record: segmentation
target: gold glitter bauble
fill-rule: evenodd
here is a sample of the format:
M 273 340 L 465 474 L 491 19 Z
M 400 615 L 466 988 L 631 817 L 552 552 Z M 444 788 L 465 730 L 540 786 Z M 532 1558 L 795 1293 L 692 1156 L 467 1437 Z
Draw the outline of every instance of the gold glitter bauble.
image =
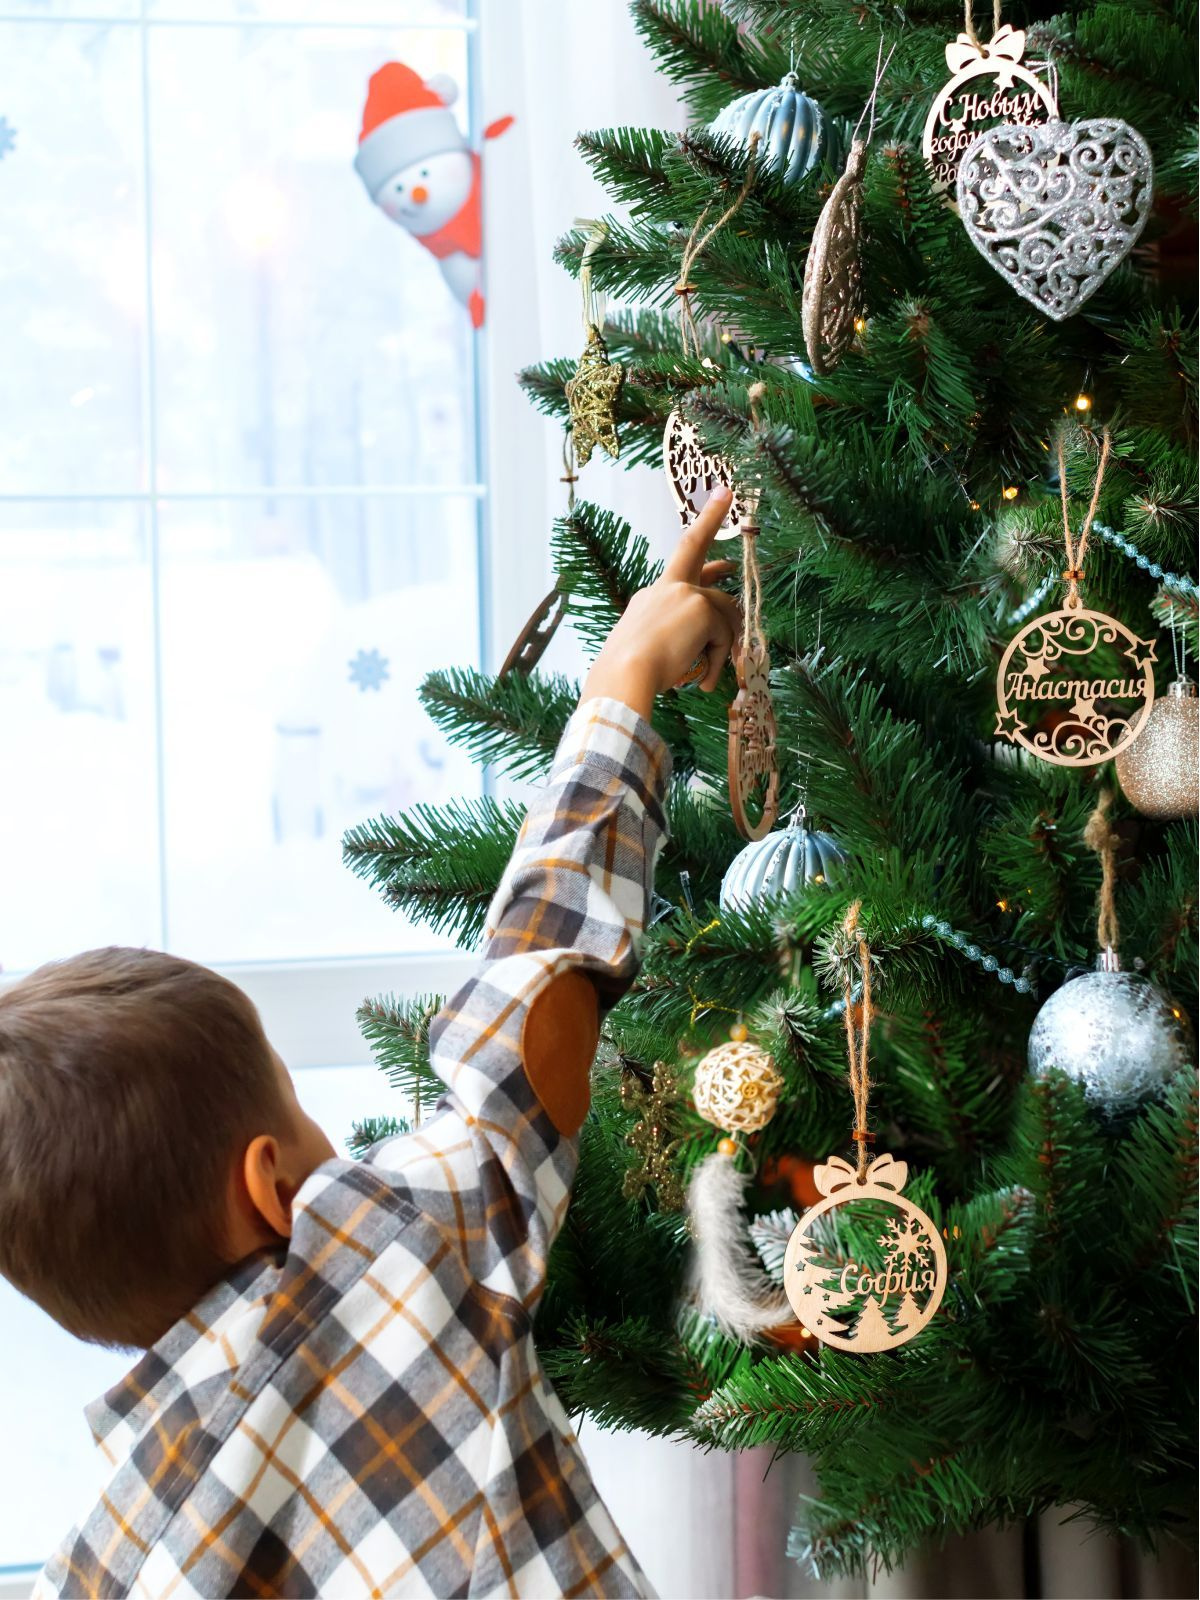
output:
M 775 1112 L 783 1082 L 769 1053 L 748 1041 L 731 1040 L 710 1050 L 697 1065 L 693 1092 L 696 1109 L 707 1121 L 726 1131 L 755 1132 L 767 1125 Z
M 1116 770 L 1125 797 L 1144 815 L 1163 820 L 1194 816 L 1200 808 L 1200 703 L 1195 682 L 1182 678 L 1170 684 L 1167 693 L 1155 703 L 1137 739 L 1116 758 Z

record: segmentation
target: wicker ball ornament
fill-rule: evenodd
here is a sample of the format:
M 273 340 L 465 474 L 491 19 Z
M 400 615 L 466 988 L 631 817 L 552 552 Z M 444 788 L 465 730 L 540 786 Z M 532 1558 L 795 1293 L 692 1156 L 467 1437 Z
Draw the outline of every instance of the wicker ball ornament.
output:
M 783 1083 L 770 1054 L 745 1038 L 734 1038 L 708 1051 L 697 1066 L 693 1094 L 696 1109 L 703 1118 L 726 1132 L 753 1133 L 766 1126 L 774 1115 Z
M 1170 685 L 1166 695 L 1156 701 L 1136 741 L 1116 757 L 1116 771 L 1125 797 L 1143 814 L 1163 821 L 1196 815 L 1200 805 L 1200 700 L 1195 682 L 1181 678 Z

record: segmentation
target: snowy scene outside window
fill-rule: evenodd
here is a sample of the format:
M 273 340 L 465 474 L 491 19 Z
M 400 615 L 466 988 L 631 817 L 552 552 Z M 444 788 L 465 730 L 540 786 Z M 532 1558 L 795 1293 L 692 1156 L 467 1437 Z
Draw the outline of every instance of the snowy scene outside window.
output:
M 0 320 L 7 378 L 0 401 L 0 688 L 10 780 L 0 803 L 0 878 L 5 886 L 0 962 L 9 973 L 99 942 L 148 943 L 215 964 L 429 949 L 431 935 L 408 927 L 340 866 L 339 832 L 365 816 L 473 790 L 471 764 L 450 751 L 416 705 L 415 686 L 430 667 L 478 658 L 475 360 L 470 326 L 430 258 L 370 207 L 351 166 L 367 77 L 392 56 L 466 85 L 468 34 L 456 5 L 274 3 L 234 0 L 191 13 L 175 0 L 153 0 L 143 22 L 93 18 L 137 19 L 137 4 L 86 8 L 89 20 L 71 24 L 69 4 L 17 6 L 32 20 L 3 22 L 3 114 L 16 142 L 0 166 L 6 246 Z M 404 21 L 406 9 L 430 27 L 372 28 L 372 18 Z

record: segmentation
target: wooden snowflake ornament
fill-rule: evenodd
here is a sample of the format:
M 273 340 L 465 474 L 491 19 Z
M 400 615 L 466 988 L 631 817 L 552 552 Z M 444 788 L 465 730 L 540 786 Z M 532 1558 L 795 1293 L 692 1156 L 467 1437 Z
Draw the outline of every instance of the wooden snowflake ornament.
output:
M 860 1179 L 852 1165 L 836 1155 L 815 1169 L 814 1182 L 824 1198 L 804 1214 L 791 1237 L 784 1257 L 784 1283 L 792 1309 L 818 1340 L 834 1348 L 855 1353 L 888 1350 L 906 1342 L 926 1327 L 941 1303 L 947 1279 L 946 1253 L 936 1226 L 924 1212 L 900 1193 L 907 1179 L 907 1164 L 881 1153 Z

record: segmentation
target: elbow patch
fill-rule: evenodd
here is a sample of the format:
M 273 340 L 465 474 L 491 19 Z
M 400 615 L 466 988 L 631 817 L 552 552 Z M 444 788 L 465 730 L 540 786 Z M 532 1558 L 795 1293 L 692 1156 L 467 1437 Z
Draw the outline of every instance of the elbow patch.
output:
M 522 1057 L 526 1075 L 541 1105 L 561 1135 L 573 1137 L 582 1125 L 590 1100 L 590 1071 L 599 1038 L 599 1008 L 595 986 L 582 972 L 570 970 L 556 976 L 533 1001 L 526 1016 L 522 1036 Z

